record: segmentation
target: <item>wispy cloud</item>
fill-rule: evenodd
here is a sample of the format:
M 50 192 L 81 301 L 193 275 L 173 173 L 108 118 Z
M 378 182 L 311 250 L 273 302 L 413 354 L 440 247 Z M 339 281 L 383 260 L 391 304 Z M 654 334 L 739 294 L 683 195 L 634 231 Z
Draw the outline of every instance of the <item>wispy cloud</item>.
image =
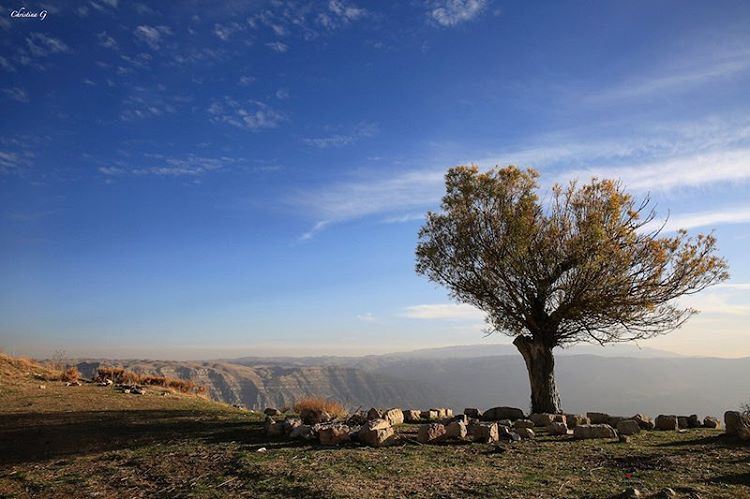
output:
M 70 52 L 70 48 L 63 42 L 60 39 L 40 33 L 32 33 L 26 40 L 28 48 L 32 55 L 39 57 L 45 57 L 53 54 L 60 53 Z
M 304 233 L 300 237 L 300 241 L 308 241 L 312 239 L 315 235 L 321 231 L 330 224 L 330 221 L 324 221 L 320 221 L 315 224 L 310 230 Z
M 720 210 L 697 212 L 680 214 L 676 216 L 667 218 L 664 227 L 664 231 L 674 231 L 680 229 L 689 229 L 703 227 L 712 228 L 718 225 L 748 223 L 750 223 L 750 205 L 730 207 Z M 659 226 L 666 220 L 654 220 L 653 226 Z
M 165 36 L 172 35 L 172 30 L 167 26 L 160 25 L 158 26 L 140 25 L 135 28 L 134 33 L 137 40 L 146 44 L 153 50 L 157 50 L 160 48 Z
M 369 312 L 357 315 L 357 319 L 364 322 L 374 322 L 376 319 L 374 315 L 370 312 Z
M 428 18 L 433 22 L 445 27 L 452 27 L 471 20 L 475 18 L 484 11 L 488 4 L 488 0 L 433 0 L 428 3 Z
M 113 166 L 103 166 L 97 170 L 105 176 L 139 176 L 188 177 L 196 177 L 228 167 L 237 163 L 237 159 L 229 157 L 220 157 L 214 158 L 191 155 L 184 157 L 169 157 L 161 155 L 152 155 L 142 162 L 147 163 L 153 163 L 152 165 L 133 167 L 128 167 L 121 164 Z
M 750 70 L 750 50 L 744 49 L 726 49 L 723 51 L 714 49 L 709 55 L 693 54 L 681 64 L 677 65 L 671 64 L 661 65 L 660 71 L 654 73 L 649 76 L 631 80 L 588 96 L 586 100 L 593 102 L 620 100 L 652 96 L 665 93 L 686 90 L 701 85 L 719 80 L 731 78 Z
M 242 103 L 226 96 L 222 101 L 214 101 L 208 109 L 208 113 L 212 116 L 211 120 L 215 122 L 229 124 L 236 127 L 255 131 L 256 130 L 276 128 L 287 119 L 285 114 L 260 101 L 250 101 Z
M 276 41 L 274 42 L 270 42 L 266 43 L 266 46 L 270 48 L 272 50 L 278 53 L 286 53 L 288 50 L 288 46 L 287 44 L 280 42 Z
M 334 147 L 341 147 L 353 144 L 361 139 L 375 136 L 378 132 L 378 127 L 375 123 L 361 122 L 356 125 L 349 133 L 336 133 L 322 137 L 307 138 L 303 139 L 304 143 L 311 146 L 324 149 Z
M 13 87 L 9 88 L 5 88 L 1 91 L 9 98 L 18 102 L 24 103 L 28 103 L 30 99 L 28 93 L 24 89 L 17 87 Z
M 403 316 L 414 319 L 439 320 L 464 321 L 472 321 L 483 320 L 485 316 L 484 312 L 468 304 L 425 304 L 406 307 Z
M 14 72 L 15 71 L 15 67 L 9 62 L 9 60 L 2 56 L 0 56 L 0 68 L 1 68 L 6 71 L 10 72 Z
M 702 293 L 681 298 L 678 303 L 682 306 L 694 308 L 702 313 L 741 316 L 746 316 L 750 315 L 750 288 L 742 286 L 732 287 L 726 286 L 718 286 L 702 292 Z
M 99 41 L 99 45 L 105 48 L 116 49 L 119 47 L 115 39 L 109 35 L 108 35 L 106 31 L 102 32 L 97 34 L 97 38 Z

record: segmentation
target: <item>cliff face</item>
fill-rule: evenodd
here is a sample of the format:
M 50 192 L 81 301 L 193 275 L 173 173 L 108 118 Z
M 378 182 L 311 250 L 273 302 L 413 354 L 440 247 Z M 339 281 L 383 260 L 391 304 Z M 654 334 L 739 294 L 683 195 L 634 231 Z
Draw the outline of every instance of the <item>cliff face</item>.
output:
M 184 378 L 208 387 L 210 395 L 215 400 L 235 404 L 242 404 L 252 409 L 261 409 L 267 407 L 291 407 L 299 399 L 313 394 L 336 399 L 351 409 L 359 407 L 390 407 L 395 406 L 420 408 L 429 405 L 426 393 L 433 394 L 428 398 L 434 398 L 435 388 L 426 383 L 411 382 L 351 367 L 335 366 L 292 366 L 264 365 L 246 366 L 222 362 L 185 362 L 125 360 L 121 361 L 89 361 L 77 363 L 79 370 L 86 376 L 91 376 L 100 365 L 117 365 L 136 372 Z

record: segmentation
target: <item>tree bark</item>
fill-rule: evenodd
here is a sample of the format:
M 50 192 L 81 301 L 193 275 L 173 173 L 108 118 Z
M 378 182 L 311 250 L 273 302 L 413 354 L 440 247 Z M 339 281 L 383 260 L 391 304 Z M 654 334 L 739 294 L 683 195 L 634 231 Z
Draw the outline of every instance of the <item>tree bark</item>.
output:
M 522 335 L 517 337 L 513 342 L 524 358 L 530 379 L 532 413 L 562 413 L 559 394 L 556 386 L 554 372 L 554 358 L 551 347 L 549 347 L 542 342 L 531 337 Z

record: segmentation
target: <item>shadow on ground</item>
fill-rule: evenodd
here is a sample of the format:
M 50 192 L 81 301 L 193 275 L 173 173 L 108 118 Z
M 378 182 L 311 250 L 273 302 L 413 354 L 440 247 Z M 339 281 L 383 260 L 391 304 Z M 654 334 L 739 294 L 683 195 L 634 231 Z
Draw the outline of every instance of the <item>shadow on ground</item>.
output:
M 224 442 L 236 442 L 249 445 L 258 444 L 264 440 L 262 423 L 241 419 L 216 416 L 181 410 L 133 410 L 129 411 L 89 411 L 54 413 L 31 413 L 0 416 L 0 464 L 12 464 L 39 461 L 61 456 L 124 449 L 130 449 L 187 438 L 211 443 Z

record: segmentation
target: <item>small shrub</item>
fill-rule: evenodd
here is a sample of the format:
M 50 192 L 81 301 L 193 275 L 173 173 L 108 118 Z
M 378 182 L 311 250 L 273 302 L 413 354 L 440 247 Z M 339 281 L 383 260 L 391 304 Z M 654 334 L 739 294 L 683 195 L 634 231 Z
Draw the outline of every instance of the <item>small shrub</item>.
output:
M 61 371 L 60 381 L 67 382 L 74 382 L 78 381 L 79 377 L 79 372 L 77 367 L 73 366 L 68 368 Z
M 343 405 L 337 401 L 320 396 L 312 396 L 299 400 L 294 407 L 296 413 L 299 414 L 305 409 L 312 410 L 319 410 L 324 411 L 337 418 L 341 418 L 346 416 L 347 412 Z
M 97 370 L 96 381 L 102 381 L 105 379 L 109 379 L 116 383 L 125 384 L 139 384 L 153 386 L 160 386 L 165 388 L 183 393 L 192 393 L 204 396 L 207 392 L 207 388 L 203 386 L 197 386 L 193 381 L 164 376 L 154 375 L 142 375 L 122 368 L 108 367 L 101 367 Z

